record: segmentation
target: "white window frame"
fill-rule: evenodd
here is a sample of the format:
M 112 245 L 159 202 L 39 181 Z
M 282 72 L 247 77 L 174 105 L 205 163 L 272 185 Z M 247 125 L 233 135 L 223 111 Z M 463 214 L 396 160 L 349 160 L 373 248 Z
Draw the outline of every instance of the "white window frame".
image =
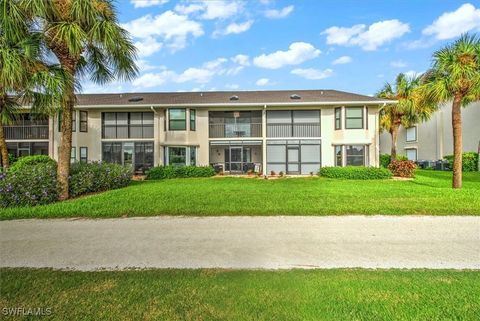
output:
M 406 142 L 417 142 L 418 137 L 416 136 L 418 135 L 417 126 L 411 126 L 413 127 L 406 128 L 405 132 L 405 136 Z M 409 130 L 413 130 L 412 129 L 414 130 L 414 138 L 413 140 L 409 140 Z

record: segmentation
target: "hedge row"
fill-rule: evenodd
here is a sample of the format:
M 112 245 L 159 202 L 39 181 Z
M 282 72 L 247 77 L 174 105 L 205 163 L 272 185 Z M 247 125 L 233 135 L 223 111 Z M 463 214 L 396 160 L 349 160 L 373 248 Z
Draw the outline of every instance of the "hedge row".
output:
M 475 152 L 464 152 L 462 155 L 462 171 L 466 172 L 477 171 L 478 171 L 479 167 L 478 169 L 479 154 Z M 444 157 L 452 166 L 453 168 L 453 155 L 448 155 Z
M 29 156 L 20 158 L 7 172 L 0 174 L 0 207 L 33 206 L 47 204 L 57 201 L 59 191 L 56 173 L 57 167 L 57 163 L 47 156 Z M 132 176 L 131 170 L 127 167 L 115 164 L 103 163 L 98 163 L 80 164 L 72 164 L 69 180 L 70 184 L 69 188 L 70 196 L 76 196 L 88 193 L 108 190 L 127 186 L 130 183 Z
M 330 178 L 341 179 L 369 180 L 378 179 L 387 179 L 392 177 L 392 173 L 387 169 L 383 168 L 370 167 L 349 166 L 345 167 L 322 167 L 319 172 L 319 176 Z
M 173 166 L 160 166 L 152 168 L 148 171 L 146 179 L 150 180 L 154 180 L 176 178 L 181 178 L 204 177 L 210 177 L 215 175 L 214 167 L 208 166 Z

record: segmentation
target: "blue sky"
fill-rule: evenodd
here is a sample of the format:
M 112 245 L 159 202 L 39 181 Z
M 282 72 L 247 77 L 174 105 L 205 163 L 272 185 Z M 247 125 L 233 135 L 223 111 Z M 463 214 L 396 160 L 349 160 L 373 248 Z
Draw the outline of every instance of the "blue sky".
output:
M 214 90 L 328 89 L 335 89 L 371 95 L 378 91 L 386 81 L 393 81 L 398 72 L 417 73 L 425 71 L 430 65 L 432 53 L 464 32 L 480 32 L 480 3 L 476 1 L 371 1 L 279 1 L 269 0 L 249 1 L 213 1 L 117 0 L 120 23 L 130 32 L 139 50 L 138 64 L 140 68 L 139 77 L 130 83 L 115 82 L 101 87 L 85 81 L 82 92 L 208 91 Z

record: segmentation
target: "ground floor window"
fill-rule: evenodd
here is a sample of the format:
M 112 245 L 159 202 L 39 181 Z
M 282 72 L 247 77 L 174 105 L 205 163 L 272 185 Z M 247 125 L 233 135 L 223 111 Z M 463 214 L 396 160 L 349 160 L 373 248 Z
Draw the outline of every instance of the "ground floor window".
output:
M 413 148 L 408 148 L 410 149 L 405 149 L 407 158 L 412 161 L 417 161 L 417 149 Z
M 10 141 L 7 145 L 8 153 L 12 155 L 17 158 L 22 156 L 39 155 L 48 155 L 49 146 L 48 142 L 17 142 L 11 143 Z
M 194 167 L 197 163 L 196 156 L 196 146 L 166 146 L 164 150 L 165 160 L 165 165 L 182 166 L 193 165 Z
M 368 165 L 368 145 L 335 145 L 334 148 L 335 166 L 364 166 Z
M 80 162 L 85 163 L 89 162 L 88 161 L 88 148 L 86 147 L 80 147 Z
M 338 146 L 334 146 L 335 156 L 335 166 L 341 167 L 342 165 L 343 167 L 343 155 L 342 146 L 340 145 L 336 145 Z
M 115 163 L 130 166 L 136 171 L 134 172 L 143 173 L 154 165 L 154 149 L 153 142 L 104 142 L 102 145 L 102 160 L 106 162 Z
M 282 172 L 288 174 L 304 174 L 316 173 L 319 171 L 321 164 L 321 144 L 320 140 L 271 140 L 267 142 L 267 173 L 274 172 L 278 173 Z

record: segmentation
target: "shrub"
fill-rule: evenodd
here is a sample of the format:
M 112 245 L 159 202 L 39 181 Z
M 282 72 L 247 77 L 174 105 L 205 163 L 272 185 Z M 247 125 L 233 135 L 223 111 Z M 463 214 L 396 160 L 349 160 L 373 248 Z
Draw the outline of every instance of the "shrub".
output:
M 380 166 L 384 168 L 388 168 L 388 166 L 390 163 L 390 154 L 380 154 Z M 396 159 L 400 161 L 403 160 L 408 160 L 408 158 L 406 156 L 402 155 L 398 155 L 397 154 Z
M 414 173 L 416 169 L 416 164 L 412 161 L 407 160 L 403 160 L 399 161 L 395 160 L 389 164 L 388 169 L 392 171 L 393 175 L 399 177 L 411 178 L 414 177 Z
M 97 192 L 120 188 L 128 186 L 132 178 L 132 172 L 129 167 L 111 163 L 99 162 L 94 162 L 90 163 L 78 163 L 72 164 L 70 171 L 69 186 L 69 194 L 73 197 L 88 193 Z
M 465 152 L 463 153 L 462 154 L 462 171 L 466 172 L 477 171 L 478 171 L 478 164 L 479 154 L 475 152 Z M 453 155 L 448 155 L 444 157 L 452 166 L 453 168 Z
M 33 155 L 31 156 L 26 156 L 18 158 L 12 165 L 9 170 L 12 172 L 16 172 L 21 171 L 26 167 L 39 164 L 49 164 L 55 166 L 56 166 L 56 161 L 46 155 Z
M 33 206 L 51 203 L 56 201 L 58 197 L 58 187 L 56 177 L 56 162 L 52 160 L 47 162 L 32 162 L 32 165 L 23 164 L 20 168 L 15 171 L 10 171 L 0 174 L 0 207 Z
M 319 176 L 338 179 L 352 179 L 361 180 L 382 179 L 386 179 L 391 178 L 392 174 L 388 169 L 382 168 L 370 167 L 350 166 L 345 167 L 322 167 L 319 172 Z
M 210 177 L 215 175 L 215 171 L 213 167 L 209 166 L 174 166 L 171 165 L 167 166 L 161 166 L 155 167 L 149 170 L 147 174 L 147 180 L 154 180 L 176 178 L 182 178 L 205 177 Z

